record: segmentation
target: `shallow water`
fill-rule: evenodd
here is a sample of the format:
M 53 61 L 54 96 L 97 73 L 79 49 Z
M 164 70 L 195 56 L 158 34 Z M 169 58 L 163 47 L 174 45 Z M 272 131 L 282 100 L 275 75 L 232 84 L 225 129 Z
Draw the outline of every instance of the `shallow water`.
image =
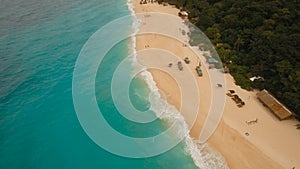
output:
M 95 144 L 84 132 L 76 116 L 72 99 L 72 76 L 75 63 L 81 49 L 90 36 L 100 28 L 109 22 L 122 16 L 131 14 L 125 1 L 111 0 L 93 0 L 88 2 L 80 0 L 48 1 L 50 0 L 10 1 L 6 0 L 1 2 L 0 13 L 0 96 L 0 168 L 39 168 L 140 168 L 164 168 L 169 169 L 196 168 L 192 158 L 185 151 L 185 144 L 181 143 L 166 153 L 151 158 L 133 159 L 117 156 L 106 151 Z M 120 43 L 106 55 L 105 60 L 110 63 L 99 68 L 98 73 L 107 74 L 104 79 L 96 79 L 96 92 L 99 106 L 105 117 L 116 130 L 130 136 L 139 137 L 147 137 L 165 130 L 166 125 L 159 119 L 142 127 L 137 124 L 129 122 L 122 118 L 113 105 L 110 94 L 110 78 L 115 66 L 129 53 L 130 39 Z M 138 109 L 146 109 L 149 105 L 147 98 L 150 91 L 140 79 L 132 83 L 132 101 Z

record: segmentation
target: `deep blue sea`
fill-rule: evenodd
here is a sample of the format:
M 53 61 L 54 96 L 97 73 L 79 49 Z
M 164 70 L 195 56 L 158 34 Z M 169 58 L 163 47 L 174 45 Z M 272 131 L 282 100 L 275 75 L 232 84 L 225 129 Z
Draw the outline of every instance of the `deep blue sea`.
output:
M 133 169 L 193 169 L 197 168 L 192 158 L 185 150 L 185 144 L 181 143 L 169 151 L 160 155 L 148 158 L 127 158 L 115 155 L 103 149 L 93 142 L 84 131 L 77 118 L 72 99 L 72 79 L 74 67 L 78 56 L 86 41 L 99 29 L 116 18 L 131 14 L 125 0 L 28 0 L 24 1 L 16 0 L 1 0 L 0 13 L 0 169 L 7 169 L 110 169 L 128 168 Z M 97 78 L 95 86 L 98 104 L 107 120 L 115 129 L 129 136 L 145 137 L 163 131 L 165 126 L 161 120 L 156 120 L 149 126 L 140 127 L 136 124 L 124 121 L 115 108 L 110 95 L 110 86 L 113 70 L 128 53 L 131 44 L 130 40 L 124 40 L 118 44 L 106 55 L 98 72 L 103 78 Z M 130 87 L 130 98 L 136 108 L 142 110 L 146 109 L 150 106 L 147 98 L 150 91 L 142 78 L 135 78 Z

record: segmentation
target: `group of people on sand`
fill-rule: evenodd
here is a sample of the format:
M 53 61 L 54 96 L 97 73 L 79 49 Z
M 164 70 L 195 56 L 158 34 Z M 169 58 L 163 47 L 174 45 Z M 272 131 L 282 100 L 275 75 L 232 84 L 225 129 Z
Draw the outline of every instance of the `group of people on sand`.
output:
M 237 94 L 236 95 L 234 90 L 233 90 L 229 90 L 229 93 L 227 93 L 228 96 L 232 98 L 232 100 L 234 100 L 238 107 L 242 107 L 246 104 L 245 103 Z
M 154 0 L 141 0 L 140 3 L 141 4 L 154 3 L 156 1 Z

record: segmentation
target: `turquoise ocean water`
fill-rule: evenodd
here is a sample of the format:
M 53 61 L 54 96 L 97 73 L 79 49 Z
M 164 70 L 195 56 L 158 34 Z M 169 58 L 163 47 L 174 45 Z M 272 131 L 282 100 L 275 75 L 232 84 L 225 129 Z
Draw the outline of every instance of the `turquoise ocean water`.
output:
M 24 1 L 10 0 L 3 0 L 0 7 L 0 134 L 0 169 L 51 169 L 55 168 L 70 169 L 83 168 L 94 169 L 107 168 L 116 169 L 120 168 L 143 169 L 192 169 L 197 168 L 191 156 L 185 151 L 186 145 L 182 142 L 166 153 L 150 158 L 133 159 L 121 157 L 110 153 L 101 148 L 90 139 L 83 130 L 78 120 L 74 109 L 72 97 L 72 76 L 75 63 L 81 49 L 90 36 L 104 25 L 117 18 L 130 14 L 125 0 L 91 0 L 87 1 L 81 0 L 30 0 Z M 123 58 L 128 55 L 131 40 L 124 40 L 115 46 L 104 58 L 103 64 L 98 71 L 104 78 L 96 78 L 96 92 L 98 104 L 108 122 L 117 130 L 129 136 L 147 137 L 165 130 L 165 126 L 161 120 L 156 120 L 148 126 L 140 127 L 135 124 L 127 122 L 121 117 L 113 105 L 110 94 L 110 84 L 113 71 Z M 130 98 L 136 108 L 140 110 L 146 110 L 149 106 L 148 96 L 150 91 L 144 81 L 139 77 L 132 81 L 130 88 Z

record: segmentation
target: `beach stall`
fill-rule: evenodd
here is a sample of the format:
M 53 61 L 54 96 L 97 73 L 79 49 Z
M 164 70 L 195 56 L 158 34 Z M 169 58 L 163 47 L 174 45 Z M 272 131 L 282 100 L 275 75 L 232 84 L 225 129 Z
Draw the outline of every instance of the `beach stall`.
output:
M 209 65 L 209 69 L 212 69 L 216 67 L 217 60 L 215 58 L 211 57 L 210 56 L 207 60 L 207 61 Z
M 208 58 L 208 62 L 209 64 L 213 64 L 217 63 L 217 60 L 215 58 L 211 57 Z
M 248 79 L 253 82 L 253 81 L 257 80 L 260 81 L 264 81 L 264 78 L 260 76 L 255 76 Z
M 294 114 L 288 109 L 274 97 L 266 90 L 262 90 L 261 92 L 257 93 L 257 96 L 260 101 L 267 107 L 268 107 L 273 114 L 280 120 L 283 120 L 288 118 L 292 116 Z
M 180 11 L 178 14 L 178 16 L 182 18 L 183 19 L 189 18 L 188 17 L 188 13 L 185 11 Z

